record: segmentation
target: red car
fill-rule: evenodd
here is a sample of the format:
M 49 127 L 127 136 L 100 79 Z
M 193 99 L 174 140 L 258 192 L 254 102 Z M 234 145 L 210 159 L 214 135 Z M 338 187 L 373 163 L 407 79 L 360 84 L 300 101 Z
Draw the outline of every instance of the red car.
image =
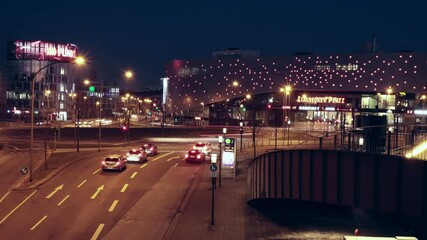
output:
M 205 154 L 202 152 L 198 150 L 191 150 L 185 155 L 185 159 L 187 163 L 194 162 L 196 162 L 201 163 L 205 161 Z
M 102 171 L 112 170 L 116 170 L 121 171 L 125 169 L 126 169 L 126 162 L 125 158 L 119 155 L 111 155 L 109 156 L 104 158 L 101 164 Z

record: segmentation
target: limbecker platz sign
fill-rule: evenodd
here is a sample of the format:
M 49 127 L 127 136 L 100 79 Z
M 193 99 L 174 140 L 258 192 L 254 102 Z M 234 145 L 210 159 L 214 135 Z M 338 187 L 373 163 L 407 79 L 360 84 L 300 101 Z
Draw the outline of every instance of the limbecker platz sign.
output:
M 58 43 L 39 41 L 23 41 L 18 40 L 14 41 L 10 41 L 8 44 L 8 52 L 7 54 L 8 60 L 43 60 L 52 61 L 69 62 L 73 62 L 76 58 L 78 53 L 78 49 L 76 45 L 67 43 Z
M 345 98 L 339 97 L 328 96 L 314 97 L 309 97 L 304 95 L 302 96 L 298 96 L 297 100 L 296 100 L 297 102 L 306 103 L 310 103 L 314 104 L 323 103 L 342 104 L 346 103 L 345 102 Z

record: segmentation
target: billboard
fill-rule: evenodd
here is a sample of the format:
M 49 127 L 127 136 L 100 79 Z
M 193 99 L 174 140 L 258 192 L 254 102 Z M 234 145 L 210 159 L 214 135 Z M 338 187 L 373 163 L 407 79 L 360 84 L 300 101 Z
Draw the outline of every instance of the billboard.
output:
M 73 62 L 78 55 L 78 49 L 76 45 L 67 43 L 58 43 L 39 41 L 26 41 L 17 40 L 8 42 L 7 60 L 43 60 L 52 61 L 69 62 Z

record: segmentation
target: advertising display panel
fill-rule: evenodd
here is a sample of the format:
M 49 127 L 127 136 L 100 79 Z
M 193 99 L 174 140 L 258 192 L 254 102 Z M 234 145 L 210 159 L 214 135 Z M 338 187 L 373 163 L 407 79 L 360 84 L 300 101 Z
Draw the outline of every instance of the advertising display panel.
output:
M 25 41 L 18 40 L 14 41 L 11 41 L 8 43 L 7 60 L 44 60 L 49 61 L 72 62 L 75 60 L 78 55 L 78 49 L 75 44 L 65 43 L 58 43 L 39 41 Z

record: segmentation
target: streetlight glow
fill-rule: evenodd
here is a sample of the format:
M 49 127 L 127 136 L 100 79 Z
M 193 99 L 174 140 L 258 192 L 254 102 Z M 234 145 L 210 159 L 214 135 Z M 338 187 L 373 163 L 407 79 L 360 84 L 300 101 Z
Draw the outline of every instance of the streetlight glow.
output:
M 129 70 L 125 72 L 125 76 L 128 80 L 129 79 L 133 77 L 133 72 Z
M 77 58 L 76 56 L 75 62 L 77 65 L 81 65 L 85 64 L 85 58 L 84 58 L 80 56 L 78 56 Z

